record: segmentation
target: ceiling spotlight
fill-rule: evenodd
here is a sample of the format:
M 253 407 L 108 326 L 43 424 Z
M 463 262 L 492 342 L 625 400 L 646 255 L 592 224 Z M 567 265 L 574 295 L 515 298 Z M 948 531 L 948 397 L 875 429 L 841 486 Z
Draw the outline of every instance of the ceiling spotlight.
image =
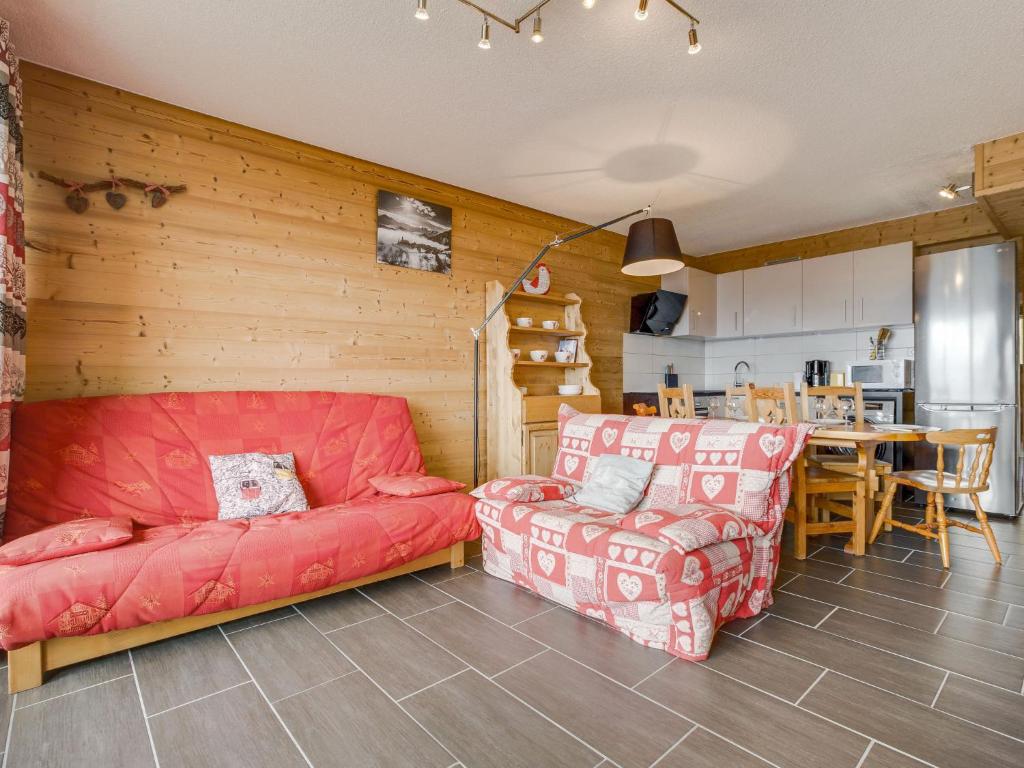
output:
M 702 47 L 698 40 L 697 30 L 694 23 L 691 22 L 691 26 L 689 32 L 689 42 L 688 53 L 691 55 L 697 54 L 701 51 Z
M 647 7 L 648 5 L 648 0 L 639 0 L 637 8 L 634 14 L 635 18 L 642 21 L 646 19 L 648 15 Z
M 592 9 L 595 5 L 596 0 L 582 0 L 582 4 L 585 9 Z
M 418 4 L 415 13 L 415 18 L 422 20 L 429 20 L 429 14 L 427 8 L 427 0 L 418 0 Z
M 481 49 L 487 50 L 491 48 L 489 22 L 485 16 L 483 23 L 481 34 L 481 38 L 477 46 Z
M 540 16 L 538 13 L 534 21 L 531 39 L 534 43 L 541 43 L 544 39 L 542 31 L 542 21 Z
M 968 185 L 958 186 L 954 183 L 950 183 L 938 190 L 938 194 L 942 197 L 951 200 L 959 198 L 961 192 L 972 188 L 972 185 Z

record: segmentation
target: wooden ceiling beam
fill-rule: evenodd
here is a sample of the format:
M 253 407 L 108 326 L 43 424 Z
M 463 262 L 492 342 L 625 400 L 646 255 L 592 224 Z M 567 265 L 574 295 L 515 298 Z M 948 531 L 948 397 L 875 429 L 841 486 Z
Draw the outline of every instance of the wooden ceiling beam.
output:
M 927 213 L 783 241 L 759 245 L 711 254 L 698 259 L 698 268 L 715 273 L 720 273 L 753 268 L 777 261 L 789 259 L 807 259 L 894 243 L 912 241 L 918 246 L 972 239 L 1000 233 L 981 207 L 975 203 Z

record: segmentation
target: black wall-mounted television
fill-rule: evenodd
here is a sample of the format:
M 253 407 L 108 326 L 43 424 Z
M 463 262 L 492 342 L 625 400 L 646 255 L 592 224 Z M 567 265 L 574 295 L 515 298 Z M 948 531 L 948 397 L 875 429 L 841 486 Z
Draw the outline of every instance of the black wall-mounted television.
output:
M 669 335 L 680 318 L 687 299 L 686 295 L 669 291 L 660 290 L 655 292 L 634 295 L 631 300 L 630 332 L 635 333 L 659 335 Z

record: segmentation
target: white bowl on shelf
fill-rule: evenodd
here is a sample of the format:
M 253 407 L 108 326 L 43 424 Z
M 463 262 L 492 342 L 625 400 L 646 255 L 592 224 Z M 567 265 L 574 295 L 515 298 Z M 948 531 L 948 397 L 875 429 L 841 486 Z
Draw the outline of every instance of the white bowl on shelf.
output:
M 545 350 L 531 350 L 529 353 L 530 357 L 533 362 L 541 363 L 546 361 L 549 353 Z
M 582 385 L 576 384 L 562 384 L 558 385 L 558 395 L 572 396 L 580 395 L 583 389 Z

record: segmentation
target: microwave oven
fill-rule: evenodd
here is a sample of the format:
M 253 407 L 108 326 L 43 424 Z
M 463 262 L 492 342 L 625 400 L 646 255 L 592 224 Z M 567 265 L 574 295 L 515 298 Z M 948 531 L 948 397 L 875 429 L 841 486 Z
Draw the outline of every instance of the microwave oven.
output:
M 847 364 L 847 385 L 860 383 L 863 389 L 909 389 L 913 387 L 913 360 L 908 358 L 899 358 L 857 362 Z

